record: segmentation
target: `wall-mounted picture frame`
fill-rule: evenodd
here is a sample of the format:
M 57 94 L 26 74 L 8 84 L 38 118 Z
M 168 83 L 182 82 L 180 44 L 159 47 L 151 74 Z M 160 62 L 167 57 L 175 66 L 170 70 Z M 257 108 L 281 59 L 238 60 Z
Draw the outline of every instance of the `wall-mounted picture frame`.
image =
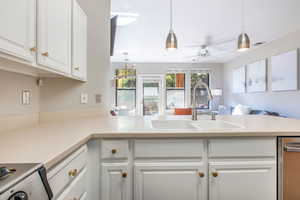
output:
M 264 59 L 247 65 L 246 82 L 246 87 L 247 92 L 251 93 L 258 92 L 265 92 L 267 89 L 267 59 Z
M 237 94 L 241 93 L 245 93 L 246 91 L 246 66 L 241 66 L 243 67 L 239 67 L 235 69 L 234 68 L 233 75 L 233 93 Z
M 271 85 L 272 91 L 289 91 L 298 90 L 298 75 L 299 63 L 298 58 L 299 60 L 299 55 L 298 50 L 294 50 L 279 55 L 273 56 L 272 55 L 271 62 Z

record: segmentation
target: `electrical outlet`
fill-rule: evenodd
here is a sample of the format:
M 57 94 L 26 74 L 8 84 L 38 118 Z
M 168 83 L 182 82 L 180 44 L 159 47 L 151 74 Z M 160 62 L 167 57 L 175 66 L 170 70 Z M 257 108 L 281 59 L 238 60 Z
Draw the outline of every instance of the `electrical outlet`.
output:
M 86 93 L 81 93 L 81 104 L 87 104 L 88 102 L 88 94 Z
M 30 91 L 28 90 L 23 90 L 22 93 L 22 104 L 25 105 L 30 105 Z
M 95 100 L 96 104 L 98 104 L 102 102 L 102 95 L 100 94 L 96 94 L 95 96 Z

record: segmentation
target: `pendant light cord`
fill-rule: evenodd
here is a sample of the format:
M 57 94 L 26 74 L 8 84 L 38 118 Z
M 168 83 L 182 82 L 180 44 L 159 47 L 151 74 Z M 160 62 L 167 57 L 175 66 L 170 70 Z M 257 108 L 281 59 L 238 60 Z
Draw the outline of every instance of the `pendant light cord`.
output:
M 172 0 L 170 0 L 170 31 L 173 31 L 173 7 Z
M 245 1 L 244 0 L 240 0 L 243 1 L 241 3 L 242 9 L 241 7 L 242 15 L 242 28 L 241 26 L 242 30 L 242 33 L 245 33 Z

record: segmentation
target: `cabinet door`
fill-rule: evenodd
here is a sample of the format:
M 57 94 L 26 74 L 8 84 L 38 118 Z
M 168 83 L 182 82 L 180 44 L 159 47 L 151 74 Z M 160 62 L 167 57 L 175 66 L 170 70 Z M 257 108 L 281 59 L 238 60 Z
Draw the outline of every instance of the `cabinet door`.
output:
M 77 0 L 73 0 L 73 11 L 72 20 L 73 18 L 72 34 L 73 38 L 72 43 L 72 75 L 83 80 L 86 80 L 87 62 L 87 17 L 86 15 L 77 2 Z
M 205 168 L 201 166 L 164 166 L 159 164 L 155 166 L 135 166 L 135 200 L 184 200 L 182 199 L 191 200 L 205 200 L 207 197 L 207 177 L 205 173 Z
M 38 23 L 37 21 L 38 29 L 38 64 L 63 73 L 70 74 L 71 70 L 71 16 L 72 0 L 38 0 Z
M 231 200 L 235 199 L 252 200 L 276 200 L 276 162 L 262 163 L 250 163 L 212 163 L 209 168 L 210 176 L 209 186 L 210 190 L 210 200 Z
M 1 26 L 0 31 L 0 51 L 7 54 L 23 59 L 27 61 L 34 62 L 35 58 L 35 29 L 36 7 L 36 0 L 1 0 L 0 13 L 0 22 Z
M 102 200 L 131 200 L 131 173 L 128 166 L 126 165 L 105 165 L 105 163 L 102 167 L 102 187 L 101 185 L 102 190 L 101 192 Z

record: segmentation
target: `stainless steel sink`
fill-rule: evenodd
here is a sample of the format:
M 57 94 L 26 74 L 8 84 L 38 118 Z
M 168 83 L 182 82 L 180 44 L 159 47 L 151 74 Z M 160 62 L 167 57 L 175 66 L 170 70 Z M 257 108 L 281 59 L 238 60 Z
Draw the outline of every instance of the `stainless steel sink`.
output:
M 243 126 L 229 122 L 221 120 L 200 120 L 196 121 L 188 120 L 152 120 L 152 128 L 154 129 L 167 130 L 215 130 L 226 130 L 237 129 L 241 129 L 244 127 Z

